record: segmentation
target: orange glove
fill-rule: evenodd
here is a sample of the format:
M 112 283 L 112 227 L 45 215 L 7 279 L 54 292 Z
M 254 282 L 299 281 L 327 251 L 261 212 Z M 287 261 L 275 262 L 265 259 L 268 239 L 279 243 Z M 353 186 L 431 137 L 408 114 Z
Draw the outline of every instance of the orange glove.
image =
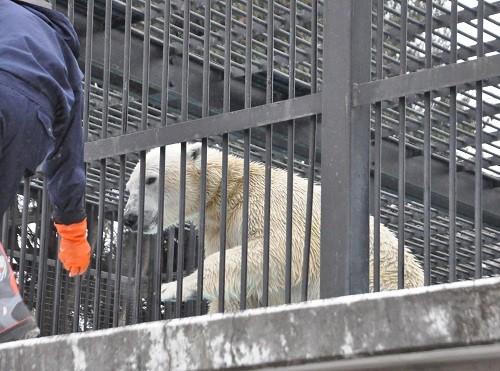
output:
M 63 265 L 70 273 L 70 277 L 83 274 L 89 266 L 91 253 L 91 248 L 86 238 L 87 226 L 87 219 L 85 218 L 80 222 L 68 225 L 54 223 L 58 233 L 61 238 L 59 252 L 59 258 Z

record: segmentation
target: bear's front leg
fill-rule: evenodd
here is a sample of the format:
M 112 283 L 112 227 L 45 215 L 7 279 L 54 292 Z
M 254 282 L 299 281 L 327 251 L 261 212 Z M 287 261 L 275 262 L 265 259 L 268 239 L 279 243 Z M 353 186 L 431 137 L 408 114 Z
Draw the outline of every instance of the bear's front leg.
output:
M 184 278 L 182 282 L 182 301 L 192 300 L 196 299 L 197 285 L 197 270 L 190 275 Z M 174 281 L 167 283 L 161 285 L 161 301 L 176 301 L 177 297 L 177 288 L 178 282 Z

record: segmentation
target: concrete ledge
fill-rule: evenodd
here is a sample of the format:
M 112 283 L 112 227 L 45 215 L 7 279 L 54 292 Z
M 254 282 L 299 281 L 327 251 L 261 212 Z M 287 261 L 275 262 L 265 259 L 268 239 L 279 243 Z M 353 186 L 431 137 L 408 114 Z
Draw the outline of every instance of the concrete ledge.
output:
M 217 315 L 149 323 L 87 333 L 64 335 L 10 343 L 0 346 L 0 369 L 25 370 L 34 367 L 38 370 L 71 369 L 77 370 L 160 369 L 204 369 L 299 365 L 346 359 L 486 344 L 500 343 L 500 278 L 495 278 L 408 290 L 353 296 L 243 312 L 229 315 Z

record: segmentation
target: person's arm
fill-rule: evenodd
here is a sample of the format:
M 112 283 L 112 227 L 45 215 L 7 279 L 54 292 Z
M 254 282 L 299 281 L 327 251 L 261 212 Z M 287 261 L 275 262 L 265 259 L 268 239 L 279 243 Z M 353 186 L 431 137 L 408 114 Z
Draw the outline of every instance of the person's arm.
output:
M 81 105 L 75 105 L 67 124 L 54 127 L 54 134 L 56 138 L 56 149 L 49 157 L 44 166 L 44 171 L 48 179 L 48 190 L 53 206 L 53 218 L 54 224 L 61 239 L 59 253 L 59 257 L 64 267 L 70 272 L 70 276 L 83 274 L 90 264 L 91 248 L 86 238 L 87 230 L 87 223 L 84 202 L 86 180 L 83 156 L 83 142 L 81 122 Z

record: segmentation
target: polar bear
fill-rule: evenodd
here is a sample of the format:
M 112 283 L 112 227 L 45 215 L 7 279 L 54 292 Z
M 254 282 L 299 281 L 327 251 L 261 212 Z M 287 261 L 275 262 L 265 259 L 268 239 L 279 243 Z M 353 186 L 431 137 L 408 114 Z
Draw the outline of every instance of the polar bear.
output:
M 243 181 L 244 160 L 240 157 L 228 155 L 228 191 L 227 202 L 225 282 L 224 305 L 225 311 L 235 311 L 239 309 L 241 273 L 242 239 Z M 218 307 L 219 267 L 222 161 L 222 154 L 218 149 L 208 147 L 207 155 L 205 254 L 203 280 L 203 297 L 210 301 L 210 313 L 216 312 Z M 247 293 L 247 307 L 256 307 L 261 300 L 263 289 L 263 256 L 265 168 L 262 163 L 250 162 Z M 269 306 L 285 303 L 285 263 L 286 203 L 287 171 L 273 167 L 271 174 L 270 250 L 269 289 Z M 307 180 L 294 174 L 293 186 L 292 281 L 292 302 L 299 302 L 301 298 L 302 267 L 304 242 L 307 192 Z M 180 144 L 166 146 L 163 230 L 178 223 L 180 184 Z M 146 154 L 145 177 L 144 233 L 156 233 L 158 229 L 158 184 L 160 151 L 157 147 Z M 186 157 L 186 187 L 185 210 L 186 219 L 198 224 L 200 205 L 201 143 L 187 144 Z M 309 276 L 308 299 L 319 299 L 320 241 L 320 211 L 321 187 L 314 184 Z M 396 237 L 385 226 L 381 225 L 380 239 L 381 273 L 380 290 L 397 289 L 397 264 L 398 246 Z M 125 225 L 133 231 L 137 231 L 140 167 L 138 163 L 126 184 L 130 195 L 124 213 Z M 422 286 L 424 281 L 422 268 L 414 256 L 405 248 L 404 284 L 407 288 Z M 183 279 L 183 300 L 193 299 L 197 293 L 197 271 Z M 177 282 L 162 284 L 161 297 L 163 301 L 176 299 Z M 370 291 L 373 290 L 373 217 L 370 216 Z

